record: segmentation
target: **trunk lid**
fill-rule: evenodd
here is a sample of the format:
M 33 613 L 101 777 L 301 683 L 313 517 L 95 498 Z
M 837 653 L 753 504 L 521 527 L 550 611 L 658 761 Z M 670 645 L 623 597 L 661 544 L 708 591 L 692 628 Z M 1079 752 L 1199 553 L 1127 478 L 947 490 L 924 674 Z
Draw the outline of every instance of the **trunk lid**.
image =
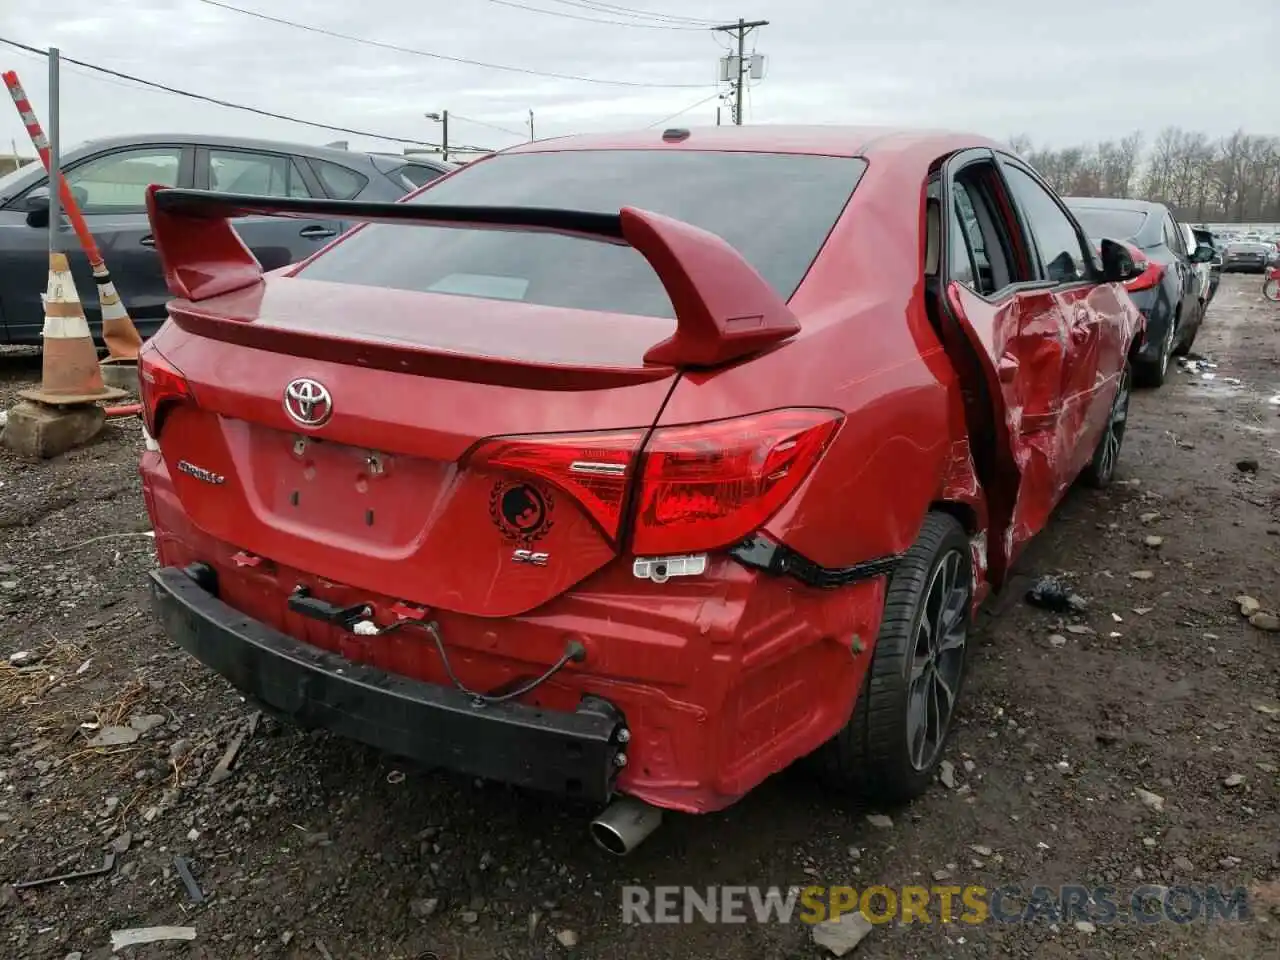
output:
M 672 367 L 641 366 L 643 350 L 670 330 L 670 321 L 543 310 L 528 305 L 360 288 L 292 279 L 272 279 L 268 285 L 173 309 L 175 327 L 156 339 L 155 349 L 184 375 L 194 401 L 171 407 L 164 417 L 161 450 L 184 510 L 200 530 L 269 561 L 417 604 L 494 618 L 526 612 L 571 587 L 617 557 L 617 531 L 605 531 L 574 496 L 532 474 L 479 463 L 476 448 L 488 437 L 571 432 L 622 431 L 637 443 L 657 418 L 678 374 Z M 309 427 L 290 418 L 286 390 L 299 380 L 321 385 L 330 398 L 323 424 Z M 506 344 L 502 359 L 484 356 L 492 343 Z M 519 335 L 536 327 L 538 338 Z
M 144 407 L 184 509 L 200 530 L 264 559 L 417 604 L 494 618 L 526 613 L 614 560 L 625 538 L 625 506 L 641 449 L 683 367 L 712 367 L 742 359 L 791 337 L 800 327 L 779 293 L 723 238 L 685 222 L 626 206 L 614 214 L 553 208 L 421 205 L 253 197 L 150 187 L 148 213 L 170 291 L 172 323 L 153 341 L 140 364 Z M 335 219 L 442 228 L 421 256 L 392 234 L 348 233 L 326 254 L 269 278 L 231 226 L 232 218 L 257 215 Z M 615 285 L 640 273 L 671 310 L 611 312 Z M 526 239 L 489 247 L 465 263 L 449 265 L 449 254 L 496 236 Z M 522 280 L 520 264 L 529 257 L 554 258 L 563 271 Z M 425 290 L 412 288 L 432 268 L 437 274 Z M 586 300 L 562 300 L 564 292 L 587 292 Z M 527 236 L 551 233 L 559 245 Z M 392 276 L 380 269 L 396 253 Z

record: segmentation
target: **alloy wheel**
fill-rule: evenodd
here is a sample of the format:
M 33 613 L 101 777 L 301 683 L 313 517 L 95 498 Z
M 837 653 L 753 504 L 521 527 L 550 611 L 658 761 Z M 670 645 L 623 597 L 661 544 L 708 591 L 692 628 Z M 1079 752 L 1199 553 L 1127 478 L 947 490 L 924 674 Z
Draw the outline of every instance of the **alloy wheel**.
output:
M 1127 368 L 1121 372 L 1120 380 L 1110 413 L 1102 442 L 1101 455 L 1097 471 L 1099 479 L 1105 483 L 1114 472 L 1127 423 L 1127 414 L 1130 396 L 1130 377 Z
M 1175 321 L 1170 323 L 1162 345 L 1160 360 L 1160 366 L 1161 378 L 1167 373 L 1173 351 L 1176 331 L 1176 317 Z
M 947 551 L 934 568 L 916 629 L 907 698 L 907 743 L 911 767 L 922 772 L 933 764 L 944 743 L 954 710 L 963 672 L 967 641 L 971 584 L 962 576 L 964 565 L 960 551 Z

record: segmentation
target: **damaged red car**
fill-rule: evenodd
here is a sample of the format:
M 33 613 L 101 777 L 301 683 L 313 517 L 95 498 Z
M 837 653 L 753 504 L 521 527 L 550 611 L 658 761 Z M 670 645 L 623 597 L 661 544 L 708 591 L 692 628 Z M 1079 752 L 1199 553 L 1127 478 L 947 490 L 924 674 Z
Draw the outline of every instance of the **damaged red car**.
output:
M 1075 481 L 1109 482 L 1125 431 L 1131 365 L 1143 325 L 1122 284 L 1136 272 L 1125 246 L 1105 240 L 1096 251 L 1063 203 L 1025 163 L 981 137 L 835 128 L 750 127 L 573 137 L 530 144 L 476 161 L 398 204 L 267 198 L 152 187 L 148 212 L 173 299 L 169 319 L 140 357 L 147 442 L 140 470 L 161 564 L 149 583 L 156 609 L 173 641 L 273 712 L 426 764 L 600 803 L 592 833 L 608 850 L 627 852 L 656 825 L 661 810 L 719 810 L 801 757 L 835 784 L 892 801 L 919 795 L 936 772 L 965 678 L 973 613 Z M 366 221 L 305 262 L 266 275 L 233 230 L 234 218 L 250 215 Z

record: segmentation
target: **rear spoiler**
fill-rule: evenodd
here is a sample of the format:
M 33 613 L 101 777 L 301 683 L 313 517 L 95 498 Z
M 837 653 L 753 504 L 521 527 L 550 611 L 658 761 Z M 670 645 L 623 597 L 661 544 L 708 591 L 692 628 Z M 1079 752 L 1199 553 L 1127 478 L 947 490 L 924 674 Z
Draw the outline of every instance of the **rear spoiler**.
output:
M 543 208 L 434 205 L 302 198 L 273 198 L 152 186 L 147 189 L 147 210 L 169 291 L 176 297 L 192 301 L 207 299 L 263 283 L 263 268 L 233 228 L 230 220 L 247 215 L 424 225 L 453 228 L 552 232 L 629 245 L 643 255 L 657 274 L 672 303 L 677 319 L 676 333 L 646 350 L 646 364 L 677 366 L 716 366 L 750 354 L 796 333 L 800 325 L 783 299 L 732 246 L 716 235 L 679 220 L 628 206 L 613 214 Z

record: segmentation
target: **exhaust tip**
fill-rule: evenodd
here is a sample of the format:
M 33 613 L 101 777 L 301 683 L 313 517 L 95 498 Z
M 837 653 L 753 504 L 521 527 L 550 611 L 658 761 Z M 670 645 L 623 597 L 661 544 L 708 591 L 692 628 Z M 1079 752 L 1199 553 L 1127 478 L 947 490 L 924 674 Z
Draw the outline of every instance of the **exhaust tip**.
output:
M 590 823 L 589 832 L 595 843 L 603 850 L 615 856 L 623 856 L 632 851 L 661 824 L 662 810 L 634 798 L 624 797 L 614 802 Z
M 616 856 L 623 856 L 630 851 L 621 834 L 610 825 L 597 820 L 592 822 L 590 826 L 590 833 L 595 843 L 606 852 Z

